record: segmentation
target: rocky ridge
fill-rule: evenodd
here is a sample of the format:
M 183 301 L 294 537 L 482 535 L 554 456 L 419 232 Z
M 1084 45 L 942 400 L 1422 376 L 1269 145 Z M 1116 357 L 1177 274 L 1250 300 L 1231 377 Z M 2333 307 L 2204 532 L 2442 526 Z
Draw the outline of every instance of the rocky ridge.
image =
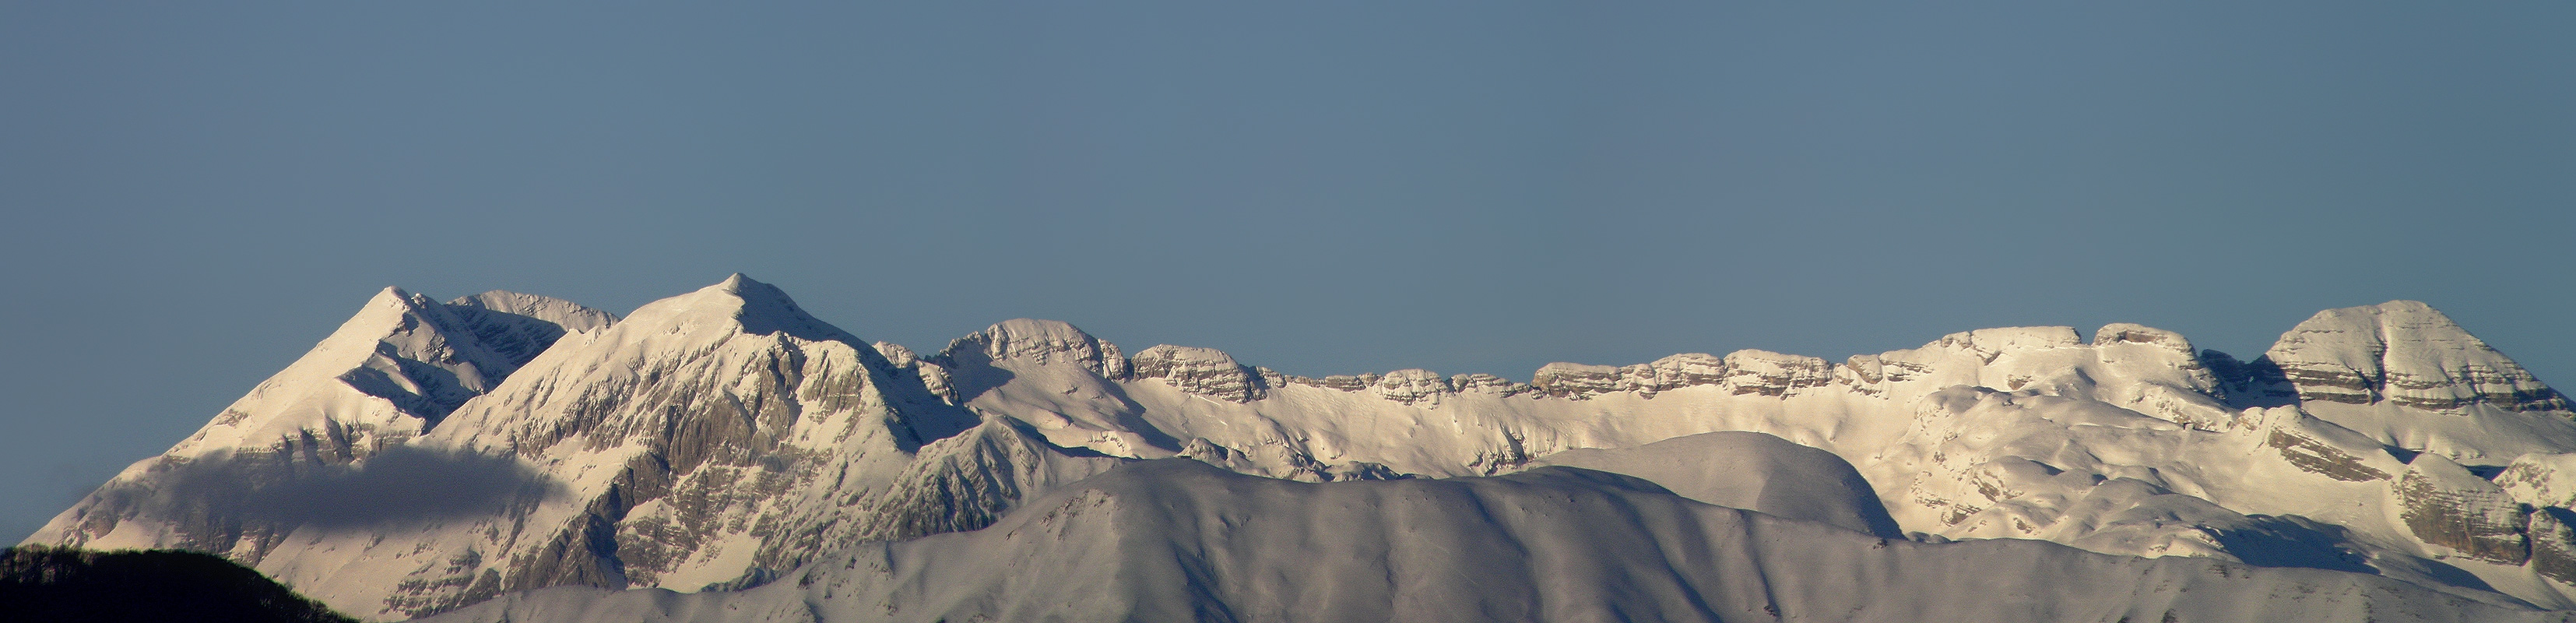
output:
M 2101 327 L 2089 342 L 2069 326 L 1987 329 L 1947 335 L 1920 348 L 1849 357 L 1841 362 L 1755 350 L 1679 355 L 1630 366 L 1545 365 L 1525 384 L 1486 374 L 1441 375 L 1424 369 L 1308 379 L 1243 364 L 1218 350 L 1161 345 L 1128 355 L 1064 322 L 1013 319 L 959 339 L 932 356 L 861 339 L 806 314 L 776 288 L 741 277 L 641 308 L 622 321 L 542 297 L 486 295 L 443 305 L 389 290 L 307 358 L 243 400 L 298 407 L 223 416 L 169 454 L 140 463 L 28 540 L 35 543 L 200 549 L 250 564 L 342 609 L 381 620 L 441 612 L 512 591 L 564 585 L 691 590 L 755 585 L 854 544 L 981 528 L 1008 517 L 1023 501 L 1129 461 L 1183 456 L 1238 473 L 1311 482 L 1498 475 L 1528 469 L 1546 455 L 1586 448 L 1628 448 L 1711 431 L 1756 431 L 1842 457 L 1876 492 L 1892 522 L 1917 541 L 2029 537 L 2122 556 L 2176 556 L 2372 573 L 2457 594 L 2572 607 L 2564 491 L 2547 459 L 2518 462 L 2484 490 L 2458 478 L 2514 458 L 2576 454 L 2576 426 L 2554 392 L 2420 303 L 2333 310 L 2318 318 L 2399 318 L 2367 331 L 2296 328 L 2267 356 L 2243 364 L 2170 332 L 2127 323 Z M 271 456 L 308 438 L 316 448 L 395 448 L 508 477 L 484 507 L 364 521 L 266 516 L 166 502 L 189 494 L 178 475 L 207 464 L 281 483 L 310 477 L 312 470 L 231 456 Z M 357 369 L 404 372 L 409 395 L 456 402 L 438 417 L 338 379 Z M 396 463 L 349 450 L 312 455 L 357 475 Z M 241 429 L 309 430 L 280 446 Z M 456 318 L 466 309 L 510 314 L 494 324 Z M 2346 376 L 2264 370 L 2326 370 L 2321 362 L 2351 362 Z M 316 394 L 367 397 L 342 403 L 275 399 Z M 2367 388 L 2383 399 L 2352 403 L 2347 386 Z M 414 364 L 345 355 L 361 350 Z

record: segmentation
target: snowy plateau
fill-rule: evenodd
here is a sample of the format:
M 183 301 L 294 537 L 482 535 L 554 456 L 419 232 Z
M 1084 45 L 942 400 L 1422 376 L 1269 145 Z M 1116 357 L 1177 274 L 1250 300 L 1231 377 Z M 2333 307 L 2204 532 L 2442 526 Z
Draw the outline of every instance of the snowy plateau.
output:
M 2566 398 L 2429 306 L 2409 300 L 2319 312 L 2251 360 L 2195 348 L 2183 335 L 2143 326 L 1996 328 L 1952 334 L 1918 348 L 1829 360 L 1755 350 L 1673 356 L 1630 366 L 1548 364 L 1527 381 L 1417 370 L 1312 379 L 1245 364 L 1216 349 L 1163 345 L 1130 352 L 1062 322 L 1010 319 L 927 354 L 859 337 L 808 315 L 777 288 L 739 276 L 617 316 L 558 299 L 499 291 L 445 302 L 388 288 L 317 346 L 164 453 L 135 463 L 24 542 L 95 549 L 176 548 L 223 555 L 360 619 L 462 622 L 687 621 L 2576 621 L 2576 416 Z

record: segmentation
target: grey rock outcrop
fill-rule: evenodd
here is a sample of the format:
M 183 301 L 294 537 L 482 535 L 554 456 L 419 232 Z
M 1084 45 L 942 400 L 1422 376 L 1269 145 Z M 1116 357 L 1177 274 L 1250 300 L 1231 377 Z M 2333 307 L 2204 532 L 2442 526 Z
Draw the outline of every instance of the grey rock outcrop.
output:
M 2176 332 L 2130 323 L 2112 323 L 2099 328 L 2095 333 L 2094 344 L 2103 345 L 2127 343 L 2148 345 L 2173 351 L 2187 357 L 2195 355 L 2196 351 L 2188 339 Z
M 1510 395 L 1530 391 L 1531 387 L 1526 384 L 1514 382 L 1496 375 L 1480 373 L 1470 373 L 1453 376 L 1449 380 L 1450 387 L 1459 392 L 1489 392 Z
M 389 287 L 368 305 L 395 314 L 388 331 L 377 340 L 374 354 L 339 376 L 340 381 L 364 393 L 387 400 L 406 413 L 422 419 L 424 429 L 431 427 L 467 400 L 488 391 L 570 331 L 596 330 L 615 321 L 608 314 L 555 299 L 498 290 L 441 304 L 424 296 Z M 363 314 L 352 323 L 373 321 Z
M 1440 396 L 1454 392 L 1447 379 L 1432 371 L 1420 369 L 1407 369 L 1389 372 L 1371 385 L 1371 390 L 1380 397 L 1392 401 L 1411 405 L 1437 402 Z
M 1822 387 L 1833 380 L 1833 366 L 1824 359 L 1758 350 L 1741 350 L 1728 354 L 1724 359 L 1725 371 L 1721 386 L 1734 395 L 1755 394 L 1769 396 L 1782 396 L 1808 388 Z
M 1623 390 L 1623 375 L 1621 367 L 1556 362 L 1544 365 L 1536 371 L 1530 384 L 1537 393 L 1550 396 L 1583 399 L 1602 394 Z
M 1022 359 L 1041 364 L 1064 362 L 1074 363 L 1104 378 L 1115 379 L 1129 378 L 1129 364 L 1116 345 L 1098 339 L 1065 322 L 1022 318 L 1004 321 L 952 342 L 939 357 L 943 362 L 953 362 L 969 354 L 990 361 Z
M 1263 398 L 1268 387 L 1266 379 L 1255 371 L 1236 362 L 1230 355 L 1216 349 L 1158 345 L 1139 352 L 1132 358 L 1131 371 L 1136 378 L 1161 380 L 1187 393 L 1235 403 L 1246 403 Z
M 2563 584 L 2576 586 L 2576 513 L 2564 508 L 2539 508 L 2530 513 L 2527 534 L 2531 546 L 2530 567 L 2538 575 Z
M 2438 454 L 2419 454 L 2390 489 L 2403 522 L 2421 541 L 2454 549 L 2474 558 L 2509 565 L 2521 564 L 2530 558 L 2531 546 L 2525 535 L 2528 507 L 2512 499 L 2505 491 Z
M 1749 350 L 1731 354 L 1724 358 L 1702 353 L 1685 353 L 1667 356 L 1649 363 L 1615 367 L 1566 363 L 1550 363 L 1536 372 L 1529 386 L 1542 395 L 1579 399 L 1615 392 L 1632 392 L 1651 399 L 1659 393 L 1687 387 L 1725 385 L 1732 379 L 1736 387 L 1747 387 L 1777 381 L 1784 384 L 1800 383 L 1804 386 L 1822 385 L 1802 377 L 1793 381 L 1773 365 L 1775 358 L 1799 359 L 1794 356 Z M 1768 395 L 1781 395 L 1789 391 L 1784 385 Z M 1763 389 L 1747 389 L 1733 393 L 1763 393 Z M 1750 365 L 1750 369 L 1738 369 L 1738 365 Z M 1801 360 L 1790 365 L 1805 365 Z

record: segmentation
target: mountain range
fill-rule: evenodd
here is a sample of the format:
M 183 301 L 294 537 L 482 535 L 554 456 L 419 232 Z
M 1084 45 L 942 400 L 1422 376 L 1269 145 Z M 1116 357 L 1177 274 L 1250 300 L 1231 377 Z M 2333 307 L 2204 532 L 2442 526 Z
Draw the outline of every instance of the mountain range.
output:
M 179 548 L 224 556 L 345 613 L 371 620 L 527 621 L 1200 620 L 2569 621 L 2576 609 L 2576 414 L 2565 397 L 2428 305 L 2407 300 L 2318 312 L 2251 359 L 2196 348 L 2183 335 L 2144 326 L 1992 328 L 1952 334 L 1918 348 L 1829 359 L 1752 350 L 1679 354 L 1629 366 L 1547 364 L 1525 380 L 1414 369 L 1314 379 L 1241 363 L 1218 349 L 1161 345 L 1130 352 L 1060 321 L 1005 320 L 929 354 L 861 338 L 805 313 L 780 289 L 740 276 L 618 316 L 558 299 L 498 291 L 443 302 L 389 287 L 323 341 L 163 454 L 137 462 L 24 541 L 85 549 Z

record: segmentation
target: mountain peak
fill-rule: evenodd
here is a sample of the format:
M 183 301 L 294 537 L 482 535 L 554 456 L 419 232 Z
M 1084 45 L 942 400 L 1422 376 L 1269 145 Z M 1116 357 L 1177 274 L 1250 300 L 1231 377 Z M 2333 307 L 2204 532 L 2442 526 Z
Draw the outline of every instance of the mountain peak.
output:
M 973 353 L 989 361 L 1024 360 L 1042 364 L 1063 362 L 1074 363 L 1096 374 L 1110 378 L 1122 378 L 1128 375 L 1129 363 L 1115 344 L 1099 339 L 1068 323 L 1051 320 L 1019 318 L 1003 321 L 954 341 L 943 351 L 941 357 L 952 362 L 957 355 Z
M 1097 338 L 1069 323 L 1053 320 L 1025 318 L 1016 318 L 992 324 L 980 333 L 991 337 L 996 344 L 1025 343 L 1034 344 L 1047 343 L 1073 343 L 1096 342 Z
M 746 286 L 767 286 L 768 284 L 755 281 L 749 278 L 744 273 L 736 272 L 730 274 L 727 278 L 711 287 L 723 289 L 728 292 L 740 293 Z
M 2567 409 L 2567 401 L 2506 356 L 2474 336 L 2437 309 L 2420 301 L 2394 300 L 2382 304 L 2322 310 L 2283 335 L 2264 356 L 2279 367 L 2301 399 L 2368 405 L 2385 400 L 2403 406 L 2437 410 L 2458 408 L 2479 402 L 2519 411 Z
M 312 353 L 330 353 L 331 366 L 351 365 L 375 352 L 376 343 L 411 326 L 434 321 L 431 317 L 444 317 L 436 302 L 397 287 L 388 286 L 380 290 L 362 305 L 361 309 L 315 347 Z
M 368 331 L 395 322 L 403 315 L 423 313 L 425 308 L 433 308 L 438 305 L 435 301 L 395 286 L 388 286 L 380 290 L 367 301 L 358 314 L 353 315 L 347 324 L 366 327 Z
M 2400 311 L 2420 313 L 2428 313 L 2436 315 L 2443 315 L 2428 304 L 2420 301 L 2401 299 L 2396 299 L 2372 306 L 2385 312 L 2393 312 Z
M 811 341 L 838 340 L 861 346 L 868 344 L 849 333 L 813 317 L 798 305 L 782 290 L 772 285 L 754 280 L 740 273 L 733 273 L 723 281 L 686 294 L 649 303 L 633 312 L 622 324 L 664 328 L 674 331 L 710 324 L 755 334 L 783 333 Z
M 332 460 L 351 460 L 429 429 L 466 401 L 487 391 L 564 335 L 567 321 L 607 322 L 606 314 L 562 300 L 496 291 L 446 304 L 398 287 L 384 287 L 313 348 L 236 401 L 195 436 L 171 448 L 174 454 L 252 449 L 277 452 L 294 451 Z

